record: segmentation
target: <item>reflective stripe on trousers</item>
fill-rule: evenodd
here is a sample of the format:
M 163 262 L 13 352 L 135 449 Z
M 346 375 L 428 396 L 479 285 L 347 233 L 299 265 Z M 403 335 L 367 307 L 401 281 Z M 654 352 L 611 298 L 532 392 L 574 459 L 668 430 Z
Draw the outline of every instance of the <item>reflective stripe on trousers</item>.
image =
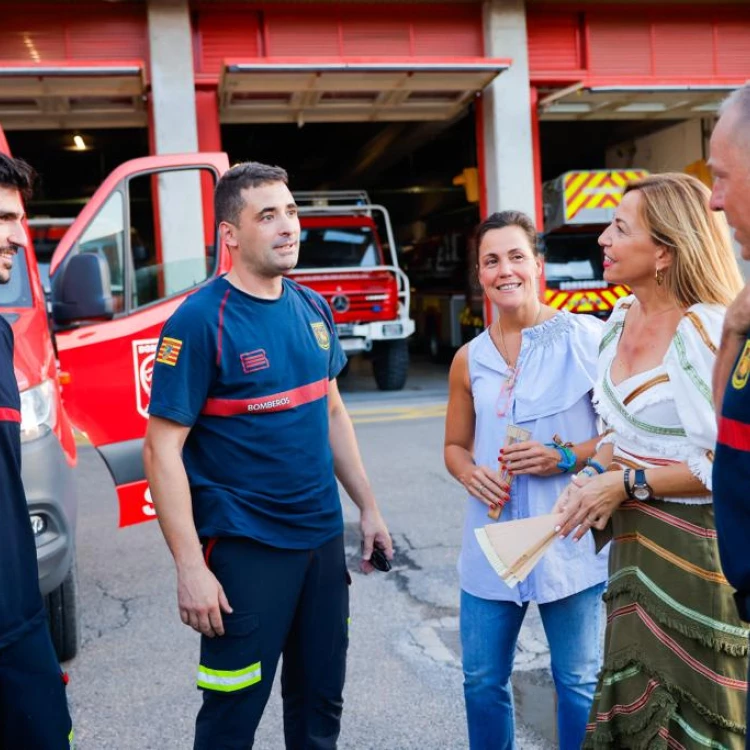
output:
M 261 663 L 257 662 L 245 668 L 238 670 L 217 670 L 199 665 L 197 680 L 197 687 L 205 689 L 226 692 L 232 692 L 246 688 L 261 681 Z

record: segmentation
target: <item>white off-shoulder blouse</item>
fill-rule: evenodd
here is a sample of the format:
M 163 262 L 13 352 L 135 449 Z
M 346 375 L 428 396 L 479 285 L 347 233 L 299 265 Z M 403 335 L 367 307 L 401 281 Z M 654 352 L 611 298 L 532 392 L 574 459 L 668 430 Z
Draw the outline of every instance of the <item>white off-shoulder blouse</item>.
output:
M 680 322 L 662 363 L 654 369 L 631 376 L 615 386 L 611 377 L 611 368 L 625 323 L 625 315 L 635 299 L 631 296 L 619 300 L 606 325 L 600 346 L 597 383 L 594 390 L 594 405 L 603 423 L 603 431 L 610 433 L 600 442 L 614 444 L 614 462 L 622 467 L 653 468 L 676 463 L 686 463 L 695 476 L 710 490 L 714 450 L 717 432 L 711 389 L 711 378 L 726 308 L 717 305 L 695 304 L 688 309 Z M 711 495 L 700 497 L 664 497 L 665 501 L 693 504 L 712 503 Z

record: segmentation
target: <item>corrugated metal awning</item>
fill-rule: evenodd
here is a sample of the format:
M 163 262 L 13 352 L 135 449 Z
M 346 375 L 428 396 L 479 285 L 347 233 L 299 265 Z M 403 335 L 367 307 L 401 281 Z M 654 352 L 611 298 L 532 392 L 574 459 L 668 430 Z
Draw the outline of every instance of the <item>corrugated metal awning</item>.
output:
M 740 86 L 743 82 L 719 84 L 612 85 L 608 84 L 592 85 L 581 82 L 567 87 L 549 90 L 540 90 L 539 111 L 541 120 L 682 120 L 715 116 L 724 98 L 734 89 Z
M 462 111 L 474 97 L 510 66 L 511 60 L 488 58 L 454 59 L 430 62 L 384 58 L 376 60 L 338 60 L 307 62 L 291 60 L 272 60 L 226 61 L 219 87 L 221 121 L 227 123 L 322 122 L 405 121 L 448 120 Z
M 98 127 L 138 127 L 147 125 L 147 114 L 143 99 L 145 88 L 144 65 L 139 61 L 101 64 L 46 63 L 42 65 L 5 65 L 0 68 L 0 120 L 5 130 Z

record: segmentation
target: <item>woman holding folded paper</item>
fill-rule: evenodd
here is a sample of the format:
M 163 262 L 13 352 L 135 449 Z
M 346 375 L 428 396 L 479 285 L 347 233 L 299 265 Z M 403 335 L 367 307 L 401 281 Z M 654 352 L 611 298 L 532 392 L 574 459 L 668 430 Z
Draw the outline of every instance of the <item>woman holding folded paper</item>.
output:
M 466 518 L 459 567 L 461 587 L 461 632 L 468 731 L 472 750 L 502 750 L 514 748 L 514 714 L 510 679 L 518 636 L 529 602 L 537 601 L 550 646 L 552 669 L 558 695 L 558 734 L 562 750 L 579 750 L 583 738 L 601 661 L 601 597 L 606 577 L 606 556 L 597 557 L 590 537 L 581 544 L 556 541 L 526 579 L 513 588 L 499 577 L 481 550 L 474 531 L 488 524 L 502 511 L 499 523 L 549 514 L 574 469 L 581 469 L 595 450 L 597 431 L 590 393 L 594 383 L 602 323 L 593 317 L 557 311 L 540 303 L 537 289 L 542 267 L 533 224 L 524 214 L 508 211 L 491 215 L 478 229 L 478 274 L 483 290 L 498 312 L 491 326 L 457 353 L 450 371 L 450 393 L 446 423 L 445 460 L 448 470 L 467 490 Z M 508 448 L 505 435 L 519 437 L 524 429 L 529 436 Z M 500 467 L 497 455 L 503 450 Z
M 695 179 L 683 174 L 652 175 L 628 187 L 612 223 L 598 240 L 604 251 L 605 280 L 630 286 L 634 295 L 620 301 L 608 321 L 602 341 L 595 394 L 596 408 L 609 432 L 600 444 L 596 460 L 610 469 L 602 475 L 578 477 L 558 505 L 566 510 L 560 533 L 585 541 L 589 528 L 611 532 L 610 573 L 607 601 L 608 619 L 604 663 L 584 748 L 745 748 L 748 631 L 738 618 L 731 591 L 720 567 L 711 495 L 712 458 L 716 439 L 715 414 L 711 396 L 711 377 L 725 309 L 742 286 L 725 221 L 709 209 L 709 190 Z

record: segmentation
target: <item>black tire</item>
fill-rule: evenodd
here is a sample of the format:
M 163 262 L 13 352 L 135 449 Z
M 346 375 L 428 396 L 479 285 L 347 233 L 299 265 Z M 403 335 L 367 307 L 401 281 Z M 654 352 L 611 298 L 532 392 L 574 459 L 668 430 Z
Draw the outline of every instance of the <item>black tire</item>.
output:
M 80 643 L 80 633 L 77 602 L 77 577 L 75 563 L 60 586 L 49 594 L 45 599 L 48 617 L 48 622 L 53 644 L 59 661 L 64 662 L 70 660 L 77 654 Z
M 403 389 L 407 379 L 409 364 L 408 342 L 404 339 L 399 340 L 376 342 L 373 348 L 373 372 L 376 383 L 379 389 L 385 391 L 394 391 Z

